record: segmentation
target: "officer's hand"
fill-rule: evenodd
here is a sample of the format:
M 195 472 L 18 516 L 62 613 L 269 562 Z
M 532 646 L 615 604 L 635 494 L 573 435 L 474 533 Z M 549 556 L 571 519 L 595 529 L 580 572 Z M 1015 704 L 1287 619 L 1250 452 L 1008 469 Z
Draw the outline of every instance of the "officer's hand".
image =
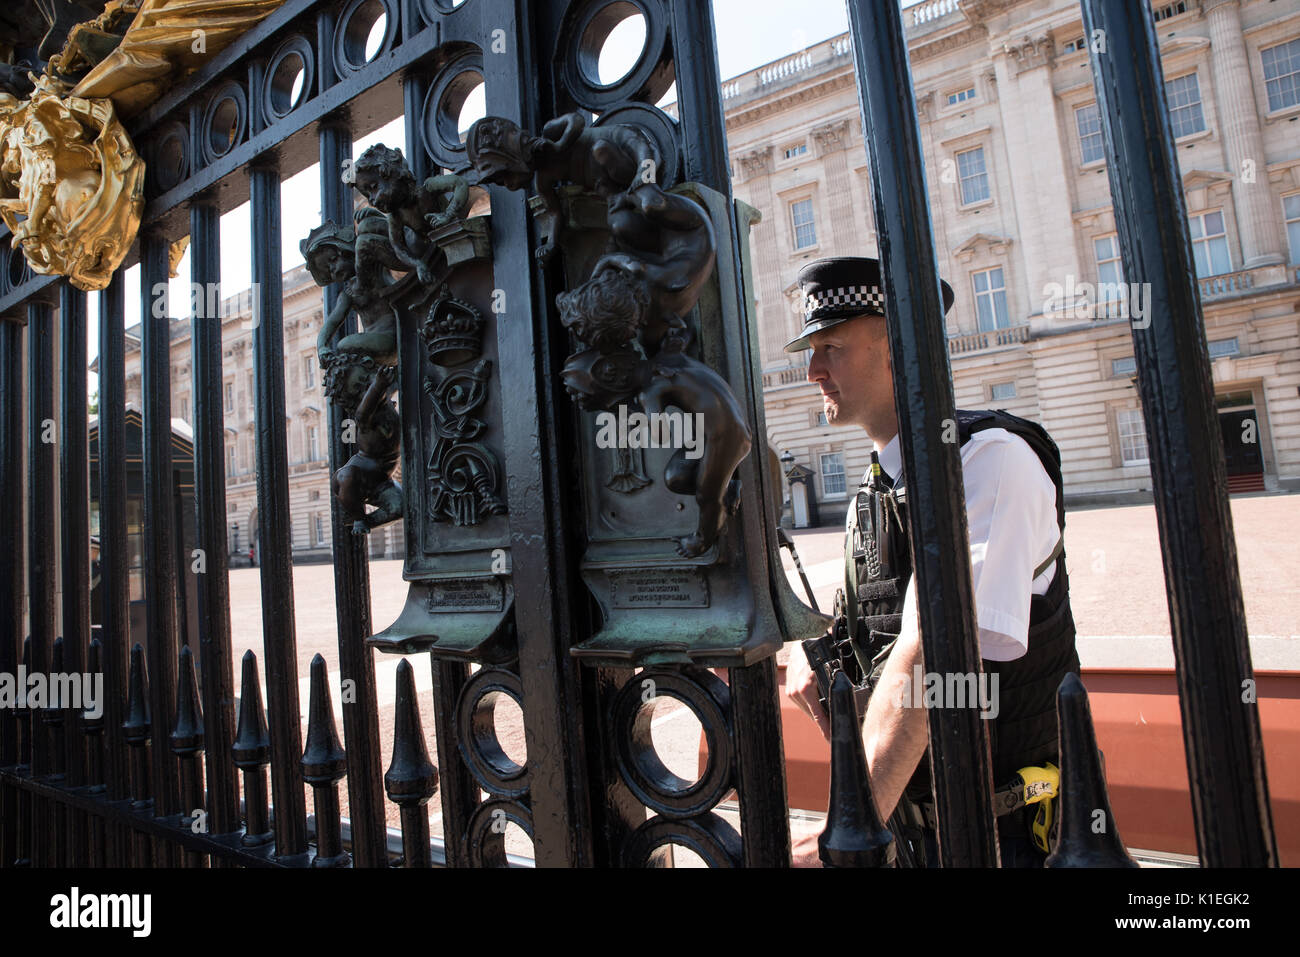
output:
M 810 868 L 823 866 L 819 853 L 818 841 L 822 825 L 800 823 L 791 826 L 792 847 L 792 863 L 794 867 Z
M 816 679 L 802 647 L 796 645 L 791 651 L 787 665 L 785 691 L 788 698 L 813 719 L 828 742 L 830 738 L 830 728 L 829 719 L 818 700 Z

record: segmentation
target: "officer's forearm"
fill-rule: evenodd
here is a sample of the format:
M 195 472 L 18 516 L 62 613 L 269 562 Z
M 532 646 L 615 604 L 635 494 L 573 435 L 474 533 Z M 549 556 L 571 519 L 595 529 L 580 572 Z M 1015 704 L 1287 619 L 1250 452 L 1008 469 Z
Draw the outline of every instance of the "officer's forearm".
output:
M 918 633 L 912 631 L 902 635 L 891 651 L 877 687 L 871 696 L 863 728 L 865 750 L 874 796 L 882 821 L 892 813 L 926 749 L 928 741 L 927 711 L 922 707 L 912 707 L 913 696 L 907 691 L 914 667 L 922 665 L 922 649 Z

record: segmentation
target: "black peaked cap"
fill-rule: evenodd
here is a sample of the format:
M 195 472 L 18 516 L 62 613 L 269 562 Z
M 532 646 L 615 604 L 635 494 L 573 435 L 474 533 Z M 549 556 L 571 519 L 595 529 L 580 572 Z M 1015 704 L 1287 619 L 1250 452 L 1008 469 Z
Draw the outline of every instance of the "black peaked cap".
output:
M 809 348 L 809 338 L 812 333 L 862 315 L 885 316 L 887 307 L 879 260 L 865 257 L 831 257 L 810 262 L 801 269 L 798 275 L 803 316 L 803 326 L 799 334 L 785 346 L 785 352 L 795 352 Z M 947 282 L 940 280 L 945 314 L 954 302 L 954 292 Z

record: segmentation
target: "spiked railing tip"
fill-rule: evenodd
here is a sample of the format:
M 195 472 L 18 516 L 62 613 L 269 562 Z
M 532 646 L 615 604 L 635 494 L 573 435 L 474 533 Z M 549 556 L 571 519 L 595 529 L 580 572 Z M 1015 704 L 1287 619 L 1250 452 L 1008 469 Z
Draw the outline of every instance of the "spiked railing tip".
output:
M 1087 693 L 1078 675 L 1069 672 L 1062 681 L 1057 693 L 1061 769 L 1060 786 L 1060 830 L 1056 847 L 1046 861 L 1046 867 L 1138 867 L 1137 863 L 1128 853 L 1119 835 L 1111 809 L 1095 736 Z
M 256 655 L 249 649 L 242 658 L 240 704 L 235 741 L 232 750 L 235 765 L 242 769 L 259 768 L 270 762 L 270 738 L 262 700 Z
M 103 671 L 103 649 L 102 642 L 97 636 L 90 640 L 88 647 L 87 662 L 88 673 L 92 675 L 101 675 Z M 89 713 L 83 714 L 83 729 L 88 734 L 95 734 L 100 732 L 104 729 L 103 707 L 101 707 L 99 717 L 90 717 Z
M 820 858 L 827 867 L 889 867 L 894 865 L 896 851 L 892 833 L 883 826 L 872 794 L 852 683 L 841 670 L 833 680 L 829 698 L 831 729 L 831 786 L 826 826 L 818 841 Z
M 126 738 L 133 745 L 142 744 L 148 740 L 150 735 L 150 721 L 147 688 L 147 680 L 144 649 L 141 644 L 137 643 L 131 649 L 128 681 L 127 714 L 123 726 Z
M 338 737 L 329 687 L 326 661 L 317 653 L 311 663 L 311 682 L 307 739 L 302 760 L 303 776 L 305 781 L 312 784 L 333 782 L 342 777 L 346 770 L 346 755 Z
M 192 754 L 202 749 L 204 742 L 204 727 L 198 693 L 192 652 L 187 644 L 180 649 L 178 674 L 177 701 L 177 711 L 170 742 L 173 753 L 180 755 Z
M 400 805 L 420 805 L 426 803 L 437 791 L 438 771 L 429 757 L 421 724 L 415 690 L 413 669 L 404 658 L 397 668 L 397 695 L 395 705 L 394 743 L 391 763 L 384 778 L 385 788 L 390 799 Z

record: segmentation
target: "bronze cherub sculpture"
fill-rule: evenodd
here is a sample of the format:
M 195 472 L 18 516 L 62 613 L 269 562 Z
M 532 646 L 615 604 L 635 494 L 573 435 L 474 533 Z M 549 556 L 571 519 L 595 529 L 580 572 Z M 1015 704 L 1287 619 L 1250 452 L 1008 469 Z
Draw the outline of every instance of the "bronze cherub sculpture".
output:
M 540 135 L 533 135 L 506 118 L 491 116 L 476 121 L 468 132 L 466 142 L 468 157 L 478 174 L 478 182 L 500 185 L 516 190 L 525 189 L 531 182 L 544 207 L 542 219 L 546 237 L 534 254 L 541 263 L 549 262 L 557 247 L 560 229 L 559 200 L 555 186 L 566 181 L 607 198 L 640 184 L 655 182 L 660 158 L 658 149 L 649 136 L 635 126 L 615 124 L 605 127 L 588 127 L 585 118 L 577 112 L 555 118 L 544 126 Z

